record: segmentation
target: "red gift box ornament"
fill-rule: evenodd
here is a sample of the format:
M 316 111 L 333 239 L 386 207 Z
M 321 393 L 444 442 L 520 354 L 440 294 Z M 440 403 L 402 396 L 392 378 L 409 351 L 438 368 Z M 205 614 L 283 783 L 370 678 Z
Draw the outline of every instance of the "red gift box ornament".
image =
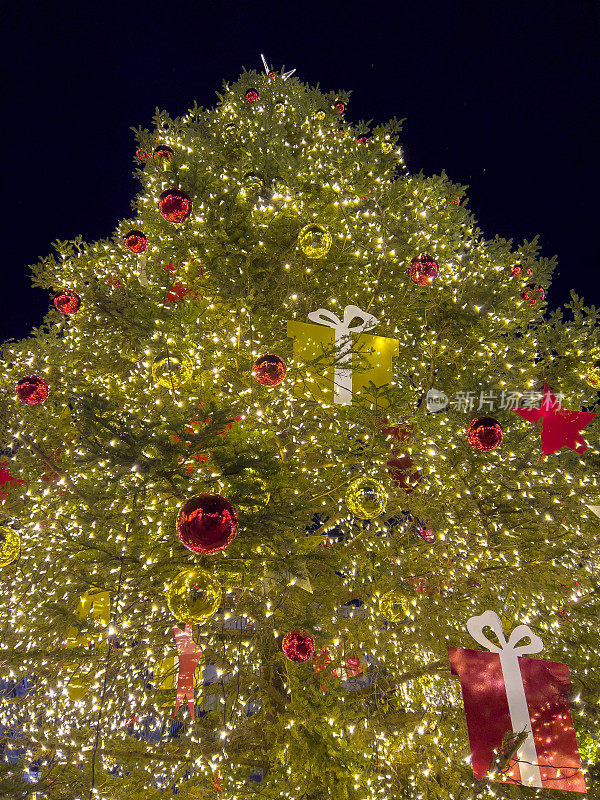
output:
M 525 624 L 518 625 L 506 640 L 500 619 L 495 612 L 489 610 L 467 621 L 467 629 L 471 636 L 490 652 L 453 647 L 448 648 L 451 672 L 460 679 L 472 759 L 474 777 L 479 780 L 486 777 L 531 787 L 586 792 L 586 788 L 569 703 L 571 685 L 568 666 L 561 663 L 521 657 L 540 652 L 543 648 L 542 640 Z M 513 756 L 502 766 L 507 733 L 521 743 Z M 499 647 L 484 634 L 485 627 L 491 628 L 500 643 Z
M 198 665 L 202 658 L 202 652 L 192 639 L 192 628 L 191 624 L 186 624 L 183 630 L 177 627 L 173 628 L 178 654 L 178 673 L 176 691 L 176 700 L 174 712 L 175 717 L 182 703 L 187 703 L 192 721 L 195 721 L 194 690 L 194 674 Z

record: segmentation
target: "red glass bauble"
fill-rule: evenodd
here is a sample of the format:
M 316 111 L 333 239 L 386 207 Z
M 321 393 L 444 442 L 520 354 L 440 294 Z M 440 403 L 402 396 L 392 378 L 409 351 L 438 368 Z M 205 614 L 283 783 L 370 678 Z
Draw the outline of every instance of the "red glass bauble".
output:
M 528 283 L 521 293 L 521 298 L 529 302 L 531 305 L 535 305 L 539 301 L 543 301 L 545 298 L 545 290 L 540 286 L 534 283 Z
M 511 273 L 513 277 L 517 277 L 521 275 L 523 269 L 521 264 L 517 263 L 511 267 Z
M 232 504 L 220 494 L 207 493 L 194 496 L 187 500 L 180 509 L 177 517 L 176 528 L 179 538 L 185 547 L 196 553 L 209 554 L 217 552 L 226 548 L 236 536 L 238 529 L 237 514 Z
M 496 419 L 488 416 L 483 416 L 472 421 L 467 430 L 467 439 L 470 445 L 475 449 L 484 452 L 490 451 L 496 449 L 501 443 L 503 439 L 503 429 Z
M 139 161 L 144 162 L 148 161 L 148 153 L 141 148 L 138 148 L 135 154 Z
M 156 147 L 153 154 L 155 161 L 160 162 L 169 162 L 173 159 L 174 151 L 169 146 L 162 144 Z
M 58 311 L 66 315 L 72 314 L 78 311 L 81 305 L 81 298 L 74 290 L 66 288 L 60 291 L 55 297 L 53 301 L 55 306 Z
M 280 357 L 274 354 L 265 354 L 257 359 L 253 367 L 252 373 L 257 382 L 264 386 L 274 386 L 278 385 L 284 380 L 287 370 L 285 363 Z
M 49 392 L 49 387 L 45 380 L 38 376 L 31 375 L 21 378 L 17 383 L 15 388 L 17 396 L 20 402 L 27 405 L 36 405 L 41 404 L 47 399 Z
M 149 244 L 146 236 L 143 232 L 136 230 L 132 230 L 125 235 L 124 240 L 126 246 L 131 252 L 139 254 L 144 252 Z
M 268 77 L 272 80 L 273 80 L 277 77 L 277 73 L 273 71 L 272 71 L 268 73 Z
M 252 104 L 256 103 L 259 99 L 259 94 L 256 89 L 252 88 L 246 92 L 245 98 L 248 103 Z
M 298 663 L 305 662 L 313 656 L 315 648 L 315 643 L 313 638 L 304 631 L 295 630 L 287 633 L 284 638 L 282 644 L 282 649 L 285 656 L 288 660 Z
M 359 136 L 356 141 L 359 143 L 363 144 L 367 144 L 369 142 L 369 138 L 366 136 Z
M 401 457 L 393 458 L 387 461 L 388 472 L 394 483 L 402 489 L 405 493 L 410 494 L 416 489 L 421 480 L 422 476 L 418 470 L 411 470 L 415 463 L 407 453 Z
M 169 189 L 162 194 L 159 203 L 160 212 L 165 220 L 175 223 L 180 223 L 187 219 L 192 213 L 192 202 L 189 196 L 183 191 L 176 189 Z
M 334 104 L 334 108 L 342 115 L 345 111 L 345 105 L 343 102 L 339 101 Z
M 437 277 L 439 270 L 437 262 L 428 255 L 424 254 L 417 257 L 413 258 L 408 271 L 411 281 L 417 285 L 422 286 L 428 285 Z

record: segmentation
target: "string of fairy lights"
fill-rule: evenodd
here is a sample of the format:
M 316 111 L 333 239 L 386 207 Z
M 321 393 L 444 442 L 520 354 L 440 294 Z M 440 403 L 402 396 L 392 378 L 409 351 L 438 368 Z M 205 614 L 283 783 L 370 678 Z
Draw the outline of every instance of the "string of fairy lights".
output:
M 470 759 L 458 684 L 450 675 L 446 647 L 468 643 L 464 621 L 488 607 L 499 611 L 508 630 L 520 622 L 534 626 L 546 643 L 545 657 L 569 664 L 576 692 L 572 707 L 581 739 L 593 731 L 598 712 L 600 647 L 596 633 L 597 522 L 584 503 L 599 502 L 596 429 L 586 430 L 589 451 L 539 458 L 539 431 L 511 414 L 496 422 L 504 436 L 487 452 L 465 436 L 478 411 L 428 414 L 423 399 L 428 389 L 526 391 L 551 378 L 577 408 L 597 400 L 598 332 L 579 312 L 574 321 L 544 322 L 544 296 L 552 266 L 526 244 L 515 252 L 504 240 L 485 241 L 455 187 L 445 179 L 407 175 L 394 124 L 373 129 L 345 122 L 347 95 L 321 92 L 268 70 L 265 76 L 247 73 L 224 91 L 215 110 L 194 109 L 177 121 L 159 114 L 154 133 L 141 132 L 137 160 L 142 187 L 133 219 L 121 222 L 110 241 L 65 243 L 35 270 L 35 281 L 58 298 L 35 338 L 4 345 L 2 381 L 11 473 L 26 480 L 21 497 L 11 490 L 4 523 L 21 541 L 2 571 L 3 611 L 0 676 L 11 685 L 29 677 L 33 687 L 21 697 L 0 703 L 0 730 L 15 732 L 11 745 L 28 775 L 33 762 L 48 798 L 57 776 L 71 785 L 74 800 L 124 797 L 130 784 L 147 791 L 210 787 L 224 800 L 257 796 L 301 800 L 310 796 L 366 800 L 509 795 L 505 785 L 490 782 L 471 790 Z M 304 364 L 295 362 L 286 324 L 322 307 L 340 317 L 350 303 L 375 315 L 377 335 L 398 341 L 393 380 L 372 405 L 336 406 L 330 383 L 315 400 Z M 189 621 L 212 678 L 195 677 L 198 720 L 171 727 L 176 685 L 173 627 Z M 192 498 L 208 493 L 225 498 L 237 532 L 217 551 L 191 547 L 177 524 Z M 107 592 L 110 607 L 76 616 L 85 592 Z M 411 487 L 387 474 L 390 455 L 409 457 Z M 205 618 L 190 616 L 189 586 Z M 290 634 L 296 656 L 292 661 L 281 650 Z M 415 533 L 417 521 L 427 521 L 430 538 Z

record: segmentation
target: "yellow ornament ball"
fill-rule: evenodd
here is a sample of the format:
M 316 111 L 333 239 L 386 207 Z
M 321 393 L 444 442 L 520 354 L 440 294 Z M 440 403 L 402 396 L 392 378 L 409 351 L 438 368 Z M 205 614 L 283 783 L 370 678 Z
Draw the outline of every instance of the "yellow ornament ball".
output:
M 390 622 L 397 622 L 405 618 L 410 612 L 410 608 L 408 600 L 398 589 L 392 589 L 381 596 L 379 600 L 379 609 L 382 615 Z
M 394 147 L 392 143 L 386 140 L 382 142 L 381 148 L 383 153 L 387 154 L 391 152 L 392 151 Z
M 325 227 L 315 223 L 305 225 L 299 233 L 298 240 L 301 249 L 308 258 L 314 259 L 321 258 L 327 255 L 332 243 L 332 238 L 330 233 Z
M 600 388 L 600 370 L 589 368 L 585 374 L 585 381 L 592 387 L 596 389 Z
M 0 526 L 0 568 L 8 565 L 15 561 L 19 555 L 21 546 L 21 542 L 19 534 L 12 529 L 6 526 Z
M 191 375 L 193 368 L 193 364 L 190 357 L 185 353 L 178 351 L 172 351 L 168 352 L 164 352 L 157 356 L 153 363 L 152 370 L 153 379 L 158 384 L 170 388 L 176 388 L 182 385 Z
M 356 479 L 349 485 L 345 497 L 345 501 L 348 508 L 351 513 L 358 518 L 367 520 L 372 519 L 380 515 L 385 510 L 387 499 L 387 495 L 384 487 L 380 482 L 368 477 L 361 477 Z
M 204 624 L 219 608 L 222 593 L 219 581 L 209 572 L 200 568 L 194 567 L 183 571 L 168 586 L 166 593 L 168 605 L 174 617 L 179 621 L 186 623 Z

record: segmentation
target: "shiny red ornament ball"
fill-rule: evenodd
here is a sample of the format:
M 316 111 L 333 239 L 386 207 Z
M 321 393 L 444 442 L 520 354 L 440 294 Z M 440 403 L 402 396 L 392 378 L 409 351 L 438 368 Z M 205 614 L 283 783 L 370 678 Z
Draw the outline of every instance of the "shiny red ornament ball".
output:
M 136 230 L 132 230 L 125 235 L 124 242 L 127 248 L 132 252 L 138 254 L 143 253 L 146 249 L 148 245 L 148 240 L 146 236 L 143 232 Z
M 304 631 L 294 630 L 287 633 L 284 638 L 282 644 L 282 649 L 285 656 L 288 660 L 297 663 L 301 663 L 307 661 L 313 656 L 315 648 L 315 643 L 313 638 Z
M 139 161 L 143 162 L 144 163 L 147 161 L 149 156 L 148 153 L 141 148 L 137 148 L 135 154 Z
M 543 301 L 545 298 L 545 290 L 540 286 L 534 283 L 528 283 L 521 293 L 521 298 L 529 302 L 530 305 L 534 305 L 539 301 Z
M 246 92 L 245 98 L 248 103 L 251 104 L 258 102 L 259 98 L 259 94 L 256 89 L 252 88 Z
M 232 504 L 223 496 L 213 493 L 206 493 L 191 497 L 181 507 L 178 513 L 176 525 L 177 534 L 184 546 L 195 553 L 206 554 L 215 553 L 226 548 L 236 536 L 238 531 L 237 514 Z
M 268 77 L 272 80 L 273 80 L 277 77 L 277 73 L 273 71 L 271 71 L 268 73 Z
M 504 434 L 501 426 L 496 419 L 487 416 L 476 419 L 472 421 L 467 430 L 467 439 L 470 445 L 475 449 L 483 452 L 487 452 L 495 449 L 501 444 Z
M 280 357 L 274 354 L 265 354 L 257 359 L 253 367 L 252 374 L 259 384 L 266 386 L 274 386 L 278 385 L 284 380 L 287 370 L 285 363 Z
M 173 149 L 166 145 L 162 144 L 155 148 L 153 155 L 155 161 L 160 162 L 170 162 L 174 155 Z
M 60 291 L 55 297 L 53 301 L 55 306 L 58 311 L 66 315 L 72 314 L 78 311 L 81 305 L 81 298 L 74 290 L 66 288 Z
M 21 403 L 28 405 L 36 405 L 41 404 L 47 399 L 49 392 L 49 387 L 45 380 L 38 376 L 31 375 L 21 378 L 17 383 L 15 388 L 17 397 Z
M 170 222 L 176 223 L 180 223 L 186 220 L 192 214 L 192 202 L 189 196 L 183 191 L 176 189 L 169 189 L 161 195 L 159 203 L 159 210 L 164 219 Z
M 345 105 L 343 102 L 339 101 L 334 104 L 334 108 L 342 115 L 345 111 Z
M 518 277 L 521 275 L 522 271 L 522 265 L 517 263 L 511 267 L 511 273 L 513 277 Z
M 367 144 L 369 142 L 369 138 L 366 136 L 359 136 L 356 141 L 359 143 L 363 144 Z
M 429 284 L 437 277 L 439 270 L 437 262 L 426 253 L 412 259 L 408 272 L 411 281 L 415 284 L 420 286 L 424 286 Z

